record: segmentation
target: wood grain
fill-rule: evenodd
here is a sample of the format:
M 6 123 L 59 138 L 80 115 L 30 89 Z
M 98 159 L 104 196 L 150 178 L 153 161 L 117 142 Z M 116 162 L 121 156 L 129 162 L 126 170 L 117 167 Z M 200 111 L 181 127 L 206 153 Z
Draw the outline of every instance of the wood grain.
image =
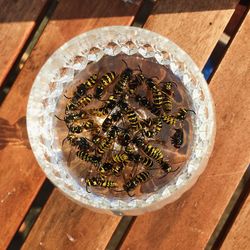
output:
M 108 242 L 118 223 L 120 218 L 116 216 L 111 216 L 95 213 L 89 210 L 76 205 L 57 190 L 55 190 L 48 201 L 47 204 L 38 219 L 31 233 L 25 243 L 22 249 L 37 249 L 41 247 L 45 249 L 104 249 Z
M 250 244 L 250 222 L 249 224 L 250 218 L 250 197 L 249 194 L 243 205 L 235 221 L 230 230 L 221 247 L 221 249 L 225 250 L 242 249 L 248 249 Z
M 250 135 L 250 119 L 249 115 L 250 107 L 250 99 L 249 95 L 250 89 L 250 74 L 249 70 L 250 66 L 250 60 L 247 51 L 250 51 L 249 36 L 250 15 L 248 15 L 219 67 L 216 72 L 209 86 L 214 99 L 217 117 L 217 132 L 214 149 L 206 170 L 199 179 L 195 186 L 174 203 L 169 205 L 158 211 L 137 218 L 123 244 L 122 249 L 204 249 L 230 199 L 243 175 L 250 160 L 250 137 L 245 135 Z
M 48 1 L 49 0 L 43 0 L 31 1 L 27 0 L 17 1 L 8 1 L 0 0 L 0 7 L 1 11 L 0 18 L 0 74 L 0 86 L 1 86 L 6 76 L 13 65 L 15 61 L 34 28 L 37 20 L 40 14 Z
M 28 238 L 25 243 L 24 248 L 28 248 L 33 245 L 37 246 L 37 245 L 41 240 L 47 248 L 53 248 L 54 244 L 51 240 L 51 238 L 55 238 L 56 240 L 63 239 L 63 241 L 68 241 L 64 232 L 68 227 L 68 223 L 66 219 L 64 223 L 59 224 L 61 227 L 66 229 L 63 231 L 58 232 L 57 230 L 54 230 L 58 227 L 46 219 L 48 215 L 49 217 L 53 212 L 53 221 L 56 221 L 59 215 L 52 211 L 42 213 L 39 218 L 39 222 L 35 224 L 34 230 L 32 230 Z M 224 14 L 219 10 L 217 14 L 215 13 L 205 16 L 202 15 L 199 22 L 208 22 L 212 19 L 217 24 L 212 26 L 213 28 L 207 31 L 207 27 L 200 28 L 199 32 L 195 33 L 197 39 L 201 36 L 204 38 L 202 42 L 206 44 L 206 46 L 213 48 L 214 44 L 215 44 L 229 19 L 233 11 L 231 9 L 229 14 L 227 9 Z M 181 27 L 178 20 L 184 22 L 183 19 L 185 19 L 182 15 L 186 17 L 186 22 L 190 22 L 190 26 L 194 22 L 189 18 L 187 18 L 187 13 L 179 13 L 176 18 L 171 25 L 178 24 L 178 29 L 181 29 Z M 89 220 L 85 223 L 81 218 L 81 213 L 76 221 L 81 221 L 81 227 L 86 228 L 88 225 Z M 53 195 L 53 199 L 56 200 L 61 198 L 61 194 L 57 193 Z M 50 211 L 47 209 L 52 201 L 51 198 L 45 206 L 45 211 Z M 45 228 L 50 228 L 49 232 L 45 236 L 38 232 L 46 232 Z M 81 249 L 81 246 L 77 243 L 73 246 L 75 250 L 76 249 Z M 64 212 L 66 217 L 70 217 L 65 214 L 70 212 L 65 205 Z M 185 44 L 188 40 L 187 35 L 182 37 Z M 173 28 L 173 33 L 175 32 L 179 33 L 181 31 Z M 210 37 L 210 33 L 217 36 L 212 39 Z M 144 229 L 140 228 L 140 234 L 143 235 Z M 156 224 L 163 224 L 160 218 Z M 135 246 L 140 246 L 141 242 L 137 241 Z M 186 32 L 186 26 L 182 28 L 182 32 Z M 153 238 L 154 236 L 153 231 L 151 236 L 147 235 L 147 237 Z M 107 241 L 106 240 L 102 246 L 104 248 Z M 218 22 L 217 18 L 221 18 L 221 22 Z M 91 248 L 95 249 L 95 245 L 91 245 Z M 171 17 L 172 14 L 165 14 Z M 179 38 L 180 46 L 182 41 Z M 93 226 L 93 229 L 88 230 L 95 230 L 95 226 Z M 168 18 L 164 17 L 164 21 Z M 74 234 L 79 235 L 75 231 Z M 197 53 L 196 58 L 199 58 Z M 225 19 L 224 15 L 227 17 Z M 188 32 L 191 30 L 189 28 Z M 60 203 L 57 204 L 61 205 Z
M 93 0 L 75 0 L 73 1 L 61 0 L 52 18 L 38 42 L 11 90 L 0 109 L 0 160 L 1 164 L 0 169 L 1 173 L 0 178 L 0 236 L 0 249 L 5 248 L 20 224 L 31 203 L 36 195 L 43 182 L 45 177 L 35 161 L 27 139 L 26 125 L 25 116 L 28 96 L 33 82 L 39 70 L 43 64 L 54 51 L 56 49 L 65 42 L 75 36 L 83 32 L 93 28 L 109 25 L 130 25 L 135 14 L 139 7 L 117 0 L 110 1 L 110 0 L 101 1 Z M 76 14 L 78 19 L 71 18 L 71 13 L 73 18 Z M 56 202 L 57 206 L 62 206 L 64 205 Z M 84 18 L 80 17 L 84 12 Z M 67 15 L 67 19 L 63 18 Z M 104 219 L 103 223 L 107 222 Z
M 234 11 L 235 6 L 238 1 L 234 0 L 226 1 L 211 1 L 202 1 L 196 0 L 188 3 L 184 0 L 173 0 L 171 1 L 160 1 L 147 21 L 144 27 L 161 34 L 169 38 L 187 52 L 194 60 L 200 69 L 203 67 L 224 29 Z

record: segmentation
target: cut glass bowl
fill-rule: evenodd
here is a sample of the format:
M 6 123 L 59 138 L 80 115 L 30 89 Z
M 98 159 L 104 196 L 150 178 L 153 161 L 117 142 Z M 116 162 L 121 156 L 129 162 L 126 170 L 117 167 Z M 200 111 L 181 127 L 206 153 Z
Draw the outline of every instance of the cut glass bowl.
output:
M 59 48 L 47 61 L 41 69 L 35 80 L 30 93 L 27 110 L 27 126 L 30 143 L 36 159 L 48 178 L 68 197 L 79 204 L 99 212 L 120 215 L 137 215 L 158 209 L 176 200 L 186 191 L 191 188 L 205 168 L 213 147 L 215 134 L 215 118 L 213 102 L 206 82 L 199 69 L 188 55 L 174 43 L 159 34 L 144 29 L 127 26 L 111 26 L 97 29 L 84 33 L 72 39 Z M 66 87 L 70 85 L 76 75 L 84 70 L 88 64 L 97 62 L 105 56 L 113 57 L 120 54 L 131 56 L 137 54 L 147 59 L 154 59 L 157 63 L 166 67 L 181 81 L 192 102 L 192 108 L 197 115 L 192 116 L 193 138 L 190 156 L 181 170 L 171 181 L 157 191 L 138 197 L 106 197 L 93 192 L 89 193 L 71 174 L 67 165 L 67 160 L 63 157 L 61 145 L 57 141 L 54 118 L 58 101 L 64 93 Z

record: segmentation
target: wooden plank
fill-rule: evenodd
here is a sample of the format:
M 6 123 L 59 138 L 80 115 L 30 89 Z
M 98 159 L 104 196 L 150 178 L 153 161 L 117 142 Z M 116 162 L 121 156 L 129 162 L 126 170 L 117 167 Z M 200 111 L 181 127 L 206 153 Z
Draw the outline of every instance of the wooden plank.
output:
M 221 247 L 221 249 L 229 250 L 232 249 L 248 249 L 250 244 L 250 222 L 249 224 L 250 218 L 250 197 L 249 194 L 243 205 L 238 215 L 224 241 Z
M 34 28 L 37 20 L 39 16 L 48 2 L 48 0 L 28 1 L 30 0 L 14 1 L 10 1 L 0 0 L 0 7 L 1 11 L 0 18 L 0 75 L 0 87 L 4 80 L 15 61 L 21 51 Z
M 37 165 L 29 145 L 27 137 L 25 120 L 27 101 L 32 84 L 40 68 L 47 59 L 54 51 L 58 47 L 68 40 L 77 35 L 92 28 L 110 25 L 129 25 L 133 20 L 133 18 L 139 6 L 132 5 L 119 0 L 107 0 L 103 1 L 85 0 L 75 0 L 73 1 L 61 0 L 52 18 L 38 42 L 11 90 L 0 109 L 1 124 L 0 135 L 0 147 L 1 151 L 0 158 L 1 165 L 0 186 L 0 236 L 0 249 L 6 246 L 19 226 L 32 201 L 36 195 L 45 178 L 45 176 Z M 59 202 L 57 206 L 63 206 Z
M 149 17 L 144 27 L 161 34 L 169 38 L 187 52 L 194 60 L 199 67 L 202 68 L 207 60 L 230 18 L 238 1 L 234 0 L 226 1 L 201 1 L 197 0 L 189 2 L 182 0 L 174 0 L 170 1 L 160 1 L 153 13 Z
M 110 216 L 92 212 L 73 203 L 57 190 L 55 190 L 48 201 L 24 245 L 22 249 L 36 249 L 43 246 L 46 249 L 104 249 L 116 227 L 120 219 L 116 216 Z
M 250 87 L 248 83 L 250 80 L 250 60 L 247 52 L 250 51 L 249 36 L 250 15 L 248 15 L 213 78 L 210 87 L 215 103 L 217 118 L 217 131 L 214 149 L 207 168 L 193 188 L 186 193 L 178 200 L 160 210 L 137 218 L 123 244 L 122 249 L 204 249 L 219 220 L 244 173 L 249 162 L 250 137 L 245 136 L 250 133 L 250 119 L 249 115 L 250 99 L 249 95 Z

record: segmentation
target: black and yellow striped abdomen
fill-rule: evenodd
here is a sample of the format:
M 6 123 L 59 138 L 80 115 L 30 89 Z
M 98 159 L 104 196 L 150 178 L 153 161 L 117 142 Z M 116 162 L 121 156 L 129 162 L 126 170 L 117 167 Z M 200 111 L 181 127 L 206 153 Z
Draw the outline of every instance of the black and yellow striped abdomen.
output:
M 147 171 L 143 171 L 145 172 L 142 172 L 138 174 L 133 178 L 138 181 L 140 182 L 138 183 L 142 183 L 145 182 L 149 179 L 150 175 L 151 174 Z
M 100 154 L 104 154 L 107 149 L 109 149 L 109 148 L 111 145 L 112 141 L 106 138 L 104 139 L 100 142 L 100 144 L 97 149 L 97 152 Z
M 175 119 L 175 117 L 171 115 L 163 114 L 161 117 L 163 122 L 167 123 L 168 124 L 173 126 L 176 125 L 177 119 L 176 117 Z
M 128 196 L 133 196 L 128 193 L 133 190 L 141 183 L 143 183 L 149 180 L 150 176 L 150 173 L 147 171 L 143 171 L 145 172 L 141 172 L 135 176 L 131 179 L 126 182 L 123 186 L 124 190 L 125 191 L 130 195 Z
M 122 154 L 116 154 L 112 156 L 113 161 L 117 163 L 126 162 L 128 161 L 128 155 L 124 153 Z
M 155 147 L 154 148 L 151 144 L 147 144 L 142 148 L 145 153 L 150 157 L 156 160 L 157 161 L 161 161 L 163 158 L 164 157 L 162 152 L 159 148 Z
M 158 89 L 154 90 L 153 91 L 153 103 L 157 109 L 160 109 L 162 105 L 163 98 L 162 96 L 162 92 Z
M 150 169 L 151 168 L 152 168 L 154 164 L 152 160 L 150 158 L 146 157 L 142 157 L 141 162 L 145 167 Z
M 104 74 L 100 80 L 100 84 L 103 86 L 107 86 L 111 83 L 112 83 L 115 78 L 116 75 L 115 72 L 111 71 L 112 72 L 109 72 L 105 74 Z
M 140 127 L 140 125 L 137 115 L 133 109 L 129 109 L 127 113 L 128 120 L 130 124 L 133 129 L 139 129 Z
M 172 99 L 171 97 L 166 95 L 167 96 L 164 96 L 162 103 L 162 107 L 164 111 L 165 112 L 167 113 L 171 111 L 173 106 Z
M 97 74 L 93 74 L 93 75 L 89 77 L 86 81 L 82 83 L 78 86 L 77 85 L 77 89 L 75 93 L 74 92 L 74 97 L 80 97 L 84 95 L 88 89 L 92 88 L 95 84 L 97 80 L 98 77 Z

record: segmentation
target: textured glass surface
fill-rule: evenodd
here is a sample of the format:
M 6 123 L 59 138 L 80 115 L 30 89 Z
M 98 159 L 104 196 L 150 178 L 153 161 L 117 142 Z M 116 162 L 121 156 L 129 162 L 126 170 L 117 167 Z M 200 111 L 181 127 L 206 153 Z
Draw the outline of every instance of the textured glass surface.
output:
M 144 29 L 126 26 L 111 26 L 93 30 L 78 36 L 63 45 L 49 58 L 40 71 L 35 80 L 30 94 L 27 111 L 27 123 L 30 142 L 37 160 L 49 179 L 69 197 L 78 203 L 97 211 L 122 215 L 135 215 L 161 208 L 164 205 L 174 201 L 193 185 L 205 168 L 213 146 L 215 133 L 215 119 L 213 103 L 206 82 L 198 68 L 187 54 L 172 42 L 166 38 Z M 192 117 L 193 127 L 193 138 L 191 155 L 186 164 L 178 175 L 164 187 L 144 197 L 129 197 L 125 200 L 117 198 L 109 198 L 86 192 L 85 188 L 79 185 L 69 172 L 66 160 L 62 157 L 60 145 L 56 142 L 56 135 L 54 127 L 54 116 L 58 100 L 63 93 L 65 88 L 71 83 L 77 73 L 85 68 L 88 63 L 98 61 L 105 55 L 114 56 L 120 53 L 131 55 L 138 53 L 145 58 L 155 58 L 158 63 L 169 67 L 174 74 L 179 77 L 192 101 L 194 110 L 197 115 Z

